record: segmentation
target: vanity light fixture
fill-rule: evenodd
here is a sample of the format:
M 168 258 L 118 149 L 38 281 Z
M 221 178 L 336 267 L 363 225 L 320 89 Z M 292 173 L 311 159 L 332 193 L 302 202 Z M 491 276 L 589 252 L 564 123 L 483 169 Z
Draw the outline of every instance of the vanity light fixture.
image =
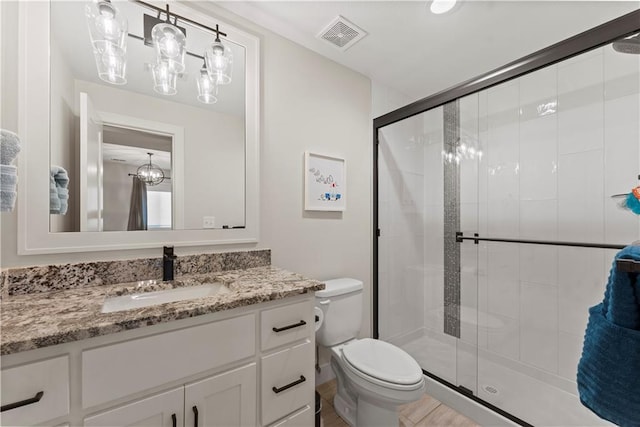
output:
M 217 24 L 215 30 L 216 36 L 215 41 L 206 49 L 204 54 L 206 66 L 211 80 L 217 85 L 222 85 L 229 84 L 231 80 L 233 61 L 233 54 L 230 48 L 222 44 L 220 38 L 220 34 L 224 34 L 219 31 L 219 27 Z
M 163 170 L 158 166 L 152 163 L 151 158 L 153 154 L 148 152 L 149 162 L 142 165 L 137 168 L 136 172 L 136 176 L 148 186 L 154 186 L 159 184 L 164 181 L 165 177 Z
M 200 70 L 200 74 L 197 80 L 198 95 L 197 99 L 201 102 L 207 104 L 213 104 L 217 102 L 217 97 L 215 96 L 217 93 L 217 86 L 212 80 L 209 74 L 205 63 Z
M 217 103 L 218 86 L 228 84 L 232 82 L 233 51 L 220 40 L 228 35 L 220 31 L 219 24 L 211 28 L 169 11 L 169 5 L 164 9 L 140 0 L 132 1 L 154 11 L 157 15 L 143 14 L 143 35 L 128 34 L 128 21 L 110 0 L 91 0 L 91 4 L 86 6 L 85 11 L 89 27 L 95 60 L 99 76 L 103 81 L 119 85 L 126 84 L 126 42 L 127 36 L 142 41 L 146 45 L 154 48 L 156 52 L 156 61 L 147 68 L 152 74 L 154 91 L 168 96 L 177 94 L 177 80 L 186 75 L 186 55 L 198 58 L 204 61 L 204 65 L 195 76 L 198 91 L 197 98 L 201 103 L 212 104 Z M 186 50 L 186 29 L 178 26 L 178 20 L 215 34 L 215 41 L 206 48 L 203 56 Z
M 128 22 L 110 0 L 95 0 L 85 7 L 85 15 L 87 19 L 94 56 L 100 79 L 113 84 L 121 85 L 126 83 L 126 41 L 128 33 Z
M 435 14 L 443 14 L 453 9 L 456 4 L 456 0 L 432 0 L 430 7 L 431 12 Z

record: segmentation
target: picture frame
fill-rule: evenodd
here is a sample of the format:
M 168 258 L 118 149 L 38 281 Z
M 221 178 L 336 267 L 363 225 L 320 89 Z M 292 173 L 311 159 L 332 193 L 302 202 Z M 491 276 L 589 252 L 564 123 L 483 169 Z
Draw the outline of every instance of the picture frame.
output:
M 305 200 L 304 209 L 307 211 L 344 211 L 346 207 L 346 161 L 341 158 L 305 151 L 304 168 L 305 189 L 304 194 Z

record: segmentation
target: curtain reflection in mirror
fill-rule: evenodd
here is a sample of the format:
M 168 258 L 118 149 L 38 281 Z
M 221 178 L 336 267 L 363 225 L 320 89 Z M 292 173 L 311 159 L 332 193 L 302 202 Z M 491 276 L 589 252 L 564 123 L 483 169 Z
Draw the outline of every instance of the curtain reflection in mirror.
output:
M 147 230 L 147 193 L 146 184 L 135 175 L 132 179 L 132 188 L 131 195 L 129 216 L 127 229 L 128 231 L 141 230 Z

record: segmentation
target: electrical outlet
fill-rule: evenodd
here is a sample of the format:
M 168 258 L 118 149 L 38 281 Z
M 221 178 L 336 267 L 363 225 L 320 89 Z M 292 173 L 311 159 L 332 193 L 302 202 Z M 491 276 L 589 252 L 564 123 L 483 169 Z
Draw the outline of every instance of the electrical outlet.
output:
M 204 216 L 203 219 L 203 228 L 205 229 L 214 228 L 215 226 L 215 217 L 211 216 Z

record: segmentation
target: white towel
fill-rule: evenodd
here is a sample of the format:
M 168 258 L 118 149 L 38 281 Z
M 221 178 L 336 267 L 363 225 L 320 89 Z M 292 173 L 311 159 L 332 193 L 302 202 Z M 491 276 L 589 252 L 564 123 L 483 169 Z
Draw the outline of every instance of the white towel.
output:
M 18 136 L 14 133 L 4 129 L 0 129 L 0 164 L 9 165 L 17 156 L 20 151 L 20 140 Z
M 0 190 L 0 212 L 8 212 L 13 211 L 17 194 L 15 191 L 10 191 Z

